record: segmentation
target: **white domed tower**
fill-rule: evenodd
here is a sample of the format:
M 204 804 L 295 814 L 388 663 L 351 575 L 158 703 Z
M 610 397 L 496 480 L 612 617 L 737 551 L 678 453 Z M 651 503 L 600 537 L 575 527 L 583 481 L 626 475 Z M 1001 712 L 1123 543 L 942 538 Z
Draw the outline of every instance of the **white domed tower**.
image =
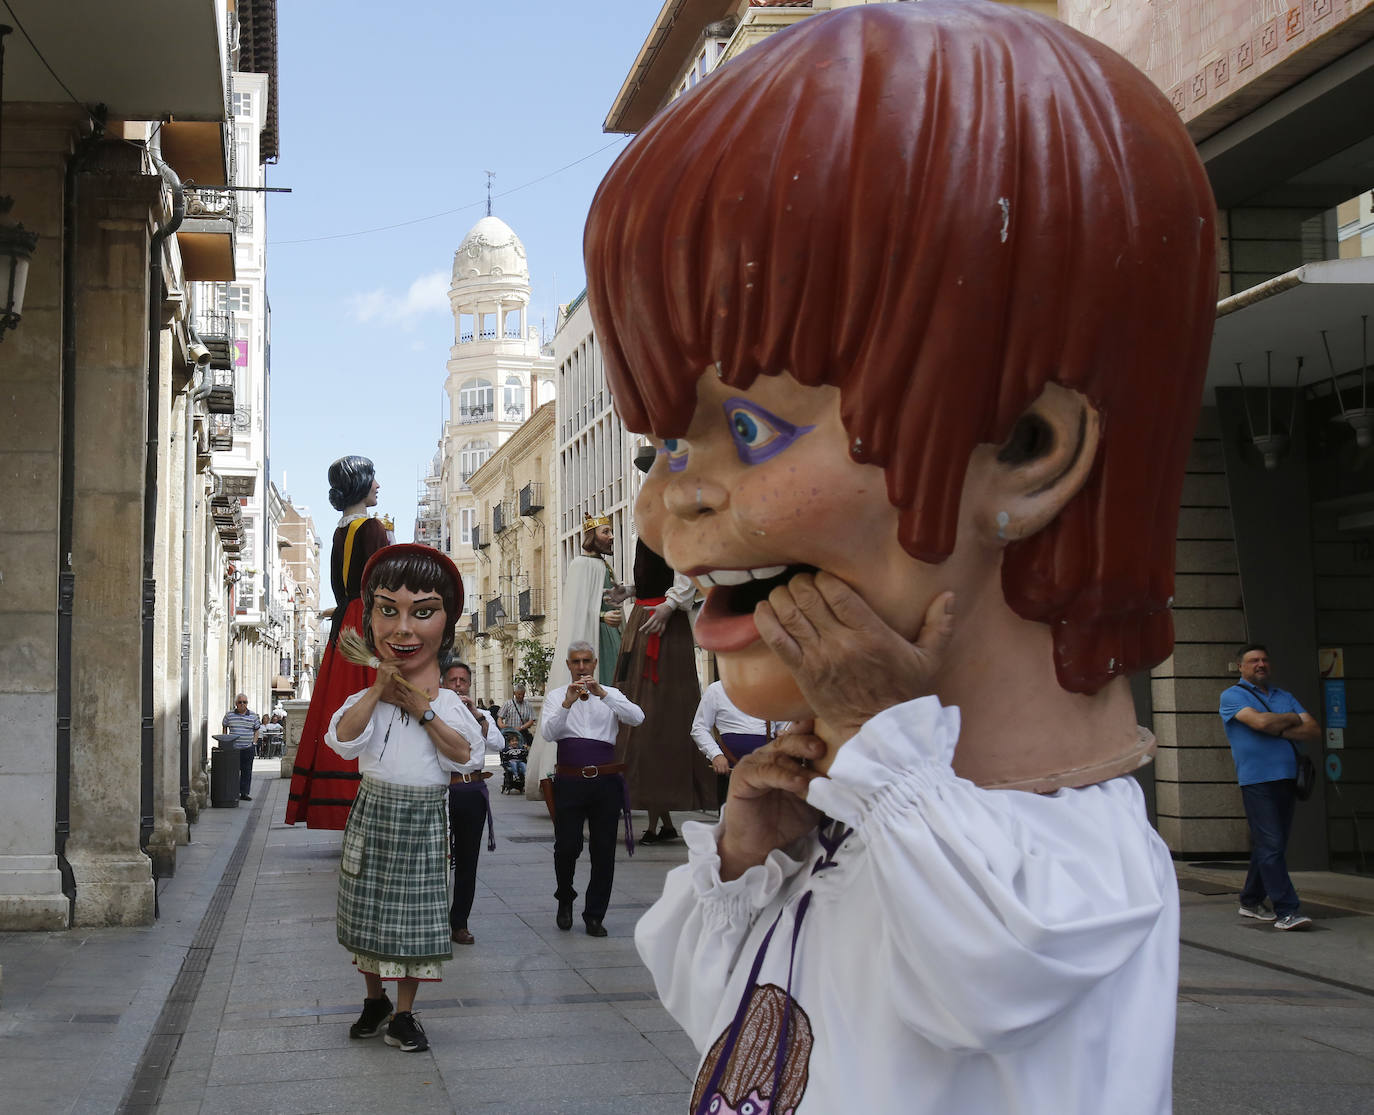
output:
M 531 289 L 525 249 L 515 232 L 500 218 L 487 214 L 467 233 L 455 254 L 449 295 L 455 326 L 446 385 L 450 400 L 449 449 L 462 481 L 541 404 L 553 398 L 553 359 L 541 355 L 537 329 L 527 320 Z
M 516 233 L 501 219 L 488 213 L 469 230 L 455 253 L 449 297 L 454 319 L 454 340 L 447 363 L 446 389 L 450 406 L 443 441 L 441 477 L 442 498 L 448 524 L 444 539 L 469 588 L 473 587 L 477 560 L 472 545 L 472 530 L 477 524 L 477 504 L 467 483 L 471 476 L 540 406 L 554 399 L 555 368 L 552 356 L 542 355 L 538 329 L 529 320 L 531 286 L 525 248 Z

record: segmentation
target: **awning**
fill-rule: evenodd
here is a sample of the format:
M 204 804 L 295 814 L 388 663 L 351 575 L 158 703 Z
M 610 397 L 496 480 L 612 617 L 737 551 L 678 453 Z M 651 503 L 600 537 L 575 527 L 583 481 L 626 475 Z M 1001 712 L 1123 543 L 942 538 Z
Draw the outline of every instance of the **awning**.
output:
M 1361 369 L 1361 314 L 1374 319 L 1374 257 L 1310 263 L 1220 302 L 1207 374 L 1205 402 L 1211 403 L 1215 386 L 1239 386 L 1236 365 L 1239 361 L 1247 387 L 1265 386 L 1266 352 L 1270 353 L 1274 388 L 1291 388 L 1297 380 L 1297 357 L 1303 357 L 1302 383 L 1331 377 L 1321 333 L 1324 329 L 1337 376 Z M 1370 322 L 1369 358 L 1374 364 L 1374 322 Z

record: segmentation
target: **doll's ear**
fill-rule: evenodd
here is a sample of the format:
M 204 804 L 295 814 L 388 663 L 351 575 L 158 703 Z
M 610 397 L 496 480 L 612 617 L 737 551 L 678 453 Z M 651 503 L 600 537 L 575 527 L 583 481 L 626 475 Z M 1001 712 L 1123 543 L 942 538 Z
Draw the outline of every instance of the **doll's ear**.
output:
M 989 543 L 998 546 L 1037 533 L 1053 520 L 1086 483 L 1096 460 L 1101 434 L 1100 414 L 1083 395 L 1075 390 L 1050 383 L 1020 417 L 1006 441 L 998 447 L 981 446 L 975 454 L 981 476 L 975 492 L 975 520 L 980 536 Z

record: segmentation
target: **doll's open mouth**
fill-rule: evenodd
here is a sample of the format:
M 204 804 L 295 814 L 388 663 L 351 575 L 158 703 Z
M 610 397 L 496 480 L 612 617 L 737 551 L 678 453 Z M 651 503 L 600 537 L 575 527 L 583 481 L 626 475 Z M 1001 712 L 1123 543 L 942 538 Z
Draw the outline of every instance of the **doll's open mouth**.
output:
M 731 585 L 718 585 L 710 590 L 711 597 L 721 593 L 723 604 L 728 612 L 738 615 L 752 615 L 757 604 L 767 599 L 772 590 L 789 582 L 791 578 L 800 573 L 817 573 L 817 567 L 806 564 L 788 565 L 778 574 L 763 579 L 752 579 L 743 583 Z
M 706 592 L 706 600 L 696 621 L 694 631 L 698 646 L 717 653 L 730 653 L 744 650 L 760 639 L 753 615 L 757 604 L 766 599 L 770 592 L 800 573 L 816 573 L 817 567 L 805 564 L 763 566 L 753 569 L 721 569 L 699 568 L 688 573 Z
M 400 658 L 404 658 L 414 654 L 421 649 L 421 644 L 394 644 L 388 642 L 386 645 L 395 657 Z

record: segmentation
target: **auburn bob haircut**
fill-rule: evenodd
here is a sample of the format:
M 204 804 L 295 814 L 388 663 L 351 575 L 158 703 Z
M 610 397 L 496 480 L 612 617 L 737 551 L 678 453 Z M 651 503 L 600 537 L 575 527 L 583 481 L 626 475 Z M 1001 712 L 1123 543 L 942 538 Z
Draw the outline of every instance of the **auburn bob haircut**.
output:
M 1215 209 L 1203 167 L 1174 109 L 1149 80 L 1109 49 L 1060 23 L 982 0 L 857 6 L 810 18 L 743 53 L 660 113 L 613 164 L 591 205 L 584 245 L 591 310 L 616 406 L 629 429 L 665 438 L 685 435 L 699 375 L 709 369 L 739 388 L 784 370 L 806 385 L 835 385 L 854 459 L 883 468 L 903 547 L 918 560 L 939 564 L 952 551 L 963 477 L 975 446 L 1003 443 L 1024 411 L 1051 381 L 1082 392 L 1103 415 L 1103 443 L 1090 480 L 1053 524 L 1007 547 L 1004 594 L 1017 614 L 1052 626 L 1059 681 L 1069 690 L 1093 693 L 1115 675 L 1161 661 L 1172 649 L 1171 603 L 1177 509 L 1206 363 L 1216 299 Z

